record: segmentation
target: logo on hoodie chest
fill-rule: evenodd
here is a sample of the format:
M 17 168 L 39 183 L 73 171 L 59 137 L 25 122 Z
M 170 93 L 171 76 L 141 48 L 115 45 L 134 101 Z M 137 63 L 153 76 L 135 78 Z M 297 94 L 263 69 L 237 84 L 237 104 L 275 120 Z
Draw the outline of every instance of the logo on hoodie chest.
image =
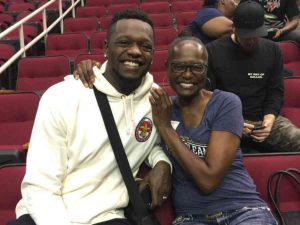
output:
M 149 118 L 145 117 L 141 119 L 141 120 L 136 127 L 135 132 L 135 136 L 137 141 L 140 142 L 144 142 L 148 140 L 151 134 L 153 126 L 152 122 Z

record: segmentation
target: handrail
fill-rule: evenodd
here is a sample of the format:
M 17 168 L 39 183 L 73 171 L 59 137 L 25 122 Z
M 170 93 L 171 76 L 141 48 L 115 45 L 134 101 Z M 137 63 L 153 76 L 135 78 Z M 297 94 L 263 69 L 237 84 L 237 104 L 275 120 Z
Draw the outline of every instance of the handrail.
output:
M 50 30 L 52 30 L 54 26 L 60 22 L 61 30 L 62 34 L 63 32 L 63 19 L 72 9 L 72 14 L 74 17 L 75 13 L 74 14 L 75 7 L 80 1 L 82 6 L 83 4 L 84 6 L 84 0 L 75 0 L 77 1 L 72 0 L 72 3 L 68 9 L 67 8 L 63 14 L 62 11 L 62 0 L 59 0 L 59 16 L 47 29 L 47 23 L 46 8 L 53 3 L 57 1 L 57 0 L 51 0 L 50 1 L 44 4 L 40 7 L 25 17 L 8 28 L 2 32 L 0 34 L 0 40 L 15 29 L 19 28 L 20 45 L 20 49 L 9 59 L 0 67 L 0 77 L 2 73 L 5 69 L 6 69 L 17 59 L 21 56 L 24 57 L 26 56 L 25 52 L 43 37 L 47 37 L 46 36 Z M 35 38 L 25 45 L 24 38 L 23 24 L 25 23 L 34 16 L 41 12 L 42 10 L 43 12 L 43 31 L 37 36 Z

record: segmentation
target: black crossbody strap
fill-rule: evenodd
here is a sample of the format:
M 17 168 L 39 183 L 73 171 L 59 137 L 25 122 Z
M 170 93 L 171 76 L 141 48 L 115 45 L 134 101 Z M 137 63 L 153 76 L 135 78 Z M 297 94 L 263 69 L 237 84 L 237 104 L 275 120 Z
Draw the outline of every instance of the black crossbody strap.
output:
M 120 138 L 119 134 L 112 112 L 106 95 L 98 90 L 94 86 L 93 88 L 99 108 L 106 128 L 111 145 L 118 165 L 124 181 L 129 195 L 130 200 L 134 208 L 135 212 L 139 215 L 143 217 L 147 215 L 148 213 L 146 206 L 139 192 L 138 187 L 134 179 L 128 160 L 127 156 Z

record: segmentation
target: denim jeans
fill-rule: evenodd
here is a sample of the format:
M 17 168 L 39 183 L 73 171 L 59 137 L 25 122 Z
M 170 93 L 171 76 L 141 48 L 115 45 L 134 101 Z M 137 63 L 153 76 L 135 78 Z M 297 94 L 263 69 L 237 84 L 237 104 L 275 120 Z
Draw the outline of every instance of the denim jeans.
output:
M 211 215 L 193 215 L 179 216 L 173 221 L 172 225 L 277 225 L 277 223 L 271 212 L 269 208 L 265 207 L 245 207 L 236 210 L 232 210 L 225 212 L 221 212 Z

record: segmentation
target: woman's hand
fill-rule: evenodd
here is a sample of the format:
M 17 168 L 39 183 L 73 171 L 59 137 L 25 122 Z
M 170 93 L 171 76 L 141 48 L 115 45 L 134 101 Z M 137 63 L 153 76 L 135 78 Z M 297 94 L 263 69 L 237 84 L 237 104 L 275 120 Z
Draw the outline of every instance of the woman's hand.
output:
M 163 89 L 159 88 L 152 88 L 150 91 L 150 95 L 149 99 L 152 107 L 152 113 L 154 124 L 156 127 L 158 129 L 162 127 L 166 127 L 171 126 L 170 119 L 171 121 L 172 103 L 172 102 L 168 95 Z
M 87 87 L 92 88 L 95 80 L 95 76 L 93 72 L 93 67 L 96 66 L 100 69 L 101 63 L 93 60 L 83 60 L 85 61 L 81 61 L 78 65 L 77 63 L 76 68 L 73 74 L 73 75 L 76 80 L 80 79 L 85 87 Z

